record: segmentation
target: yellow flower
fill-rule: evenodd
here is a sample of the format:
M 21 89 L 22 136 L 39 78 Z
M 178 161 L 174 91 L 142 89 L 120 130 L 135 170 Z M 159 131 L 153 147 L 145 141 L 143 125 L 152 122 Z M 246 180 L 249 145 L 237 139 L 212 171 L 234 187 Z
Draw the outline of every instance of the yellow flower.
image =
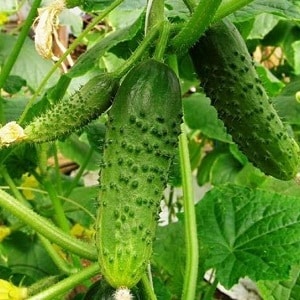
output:
M 8 20 L 8 18 L 6 14 L 2 12 L 1 14 L 0 12 L 0 25 L 1 25 L 5 24 Z
M 22 182 L 21 187 L 28 188 L 34 188 L 38 187 L 39 184 L 35 177 L 26 173 L 27 174 L 23 174 L 22 178 Z M 22 191 L 24 195 L 27 200 L 33 200 L 35 196 L 35 195 L 32 190 L 23 189 Z
M 27 288 L 18 287 L 9 282 L 5 280 L 0 279 L 0 300 L 22 300 L 27 298 Z
M 0 227 L 0 242 L 2 242 L 5 238 L 11 234 L 11 229 L 8 227 L 3 225 L 1 226 Z M 1 300 L 1 297 L 0 299 Z
M 76 223 L 71 229 L 71 235 L 72 235 L 78 238 L 82 239 L 91 240 L 93 238 L 94 234 L 94 230 L 91 230 L 84 227 L 78 223 Z

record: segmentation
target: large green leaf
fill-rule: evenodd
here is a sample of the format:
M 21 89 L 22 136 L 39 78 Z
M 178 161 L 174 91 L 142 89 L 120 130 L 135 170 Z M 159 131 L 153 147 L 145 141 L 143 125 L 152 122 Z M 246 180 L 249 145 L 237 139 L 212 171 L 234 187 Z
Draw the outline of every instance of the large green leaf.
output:
M 260 280 L 280 280 L 288 278 L 291 265 L 300 262 L 300 198 L 282 195 L 266 191 L 229 184 L 214 188 L 201 200 L 197 208 L 198 232 L 202 250 L 206 255 L 205 264 L 206 268 L 215 268 L 220 282 L 226 287 L 231 287 L 242 277 L 248 276 L 255 281 Z
M 91 146 L 85 141 L 84 140 L 80 140 L 78 136 L 75 134 L 73 134 L 70 136 L 62 142 L 58 142 L 58 145 L 61 152 L 64 156 L 72 160 L 78 164 L 80 165 L 84 164 L 91 150 Z M 99 169 L 99 162 L 101 158 L 101 156 L 98 152 L 94 151 L 87 165 L 87 170 L 95 170 Z
M 152 261 L 156 269 L 157 267 L 158 276 L 164 281 L 164 285 L 168 287 L 169 291 L 175 296 L 175 294 L 178 298 L 181 294 L 185 265 L 185 258 L 184 229 L 183 222 L 179 222 L 177 223 L 173 223 L 163 227 L 159 226 L 157 229 L 156 238 L 153 245 L 153 252 Z M 174 249 L 174 245 L 176 245 L 176 250 Z
M 75 64 L 70 70 L 67 74 L 70 78 L 76 77 L 84 74 L 89 71 L 98 66 L 101 56 L 110 49 L 120 43 L 131 39 L 135 36 L 141 27 L 142 22 L 142 18 L 139 18 L 135 23 L 129 26 L 111 33 L 101 40 L 91 48 L 79 57 L 79 58 Z
M 34 90 L 38 87 L 40 83 L 53 66 L 53 63 L 44 59 L 38 55 L 35 49 L 34 42 L 28 38 L 26 39 L 22 48 L 18 56 L 12 69 L 10 74 L 13 75 L 18 76 L 26 80 L 28 86 Z M 6 59 L 10 54 L 13 47 L 16 41 L 16 37 L 11 35 L 0 33 L 0 62 L 1 64 L 5 63 Z M 50 79 L 47 86 L 48 87 L 54 84 L 57 80 L 59 72 L 57 71 Z
M 300 125 L 300 104 L 296 99 L 296 94 L 300 89 L 300 79 L 298 78 L 287 85 L 279 95 L 273 99 L 273 103 L 280 116 L 286 121 L 284 122 L 288 122 L 289 124 Z
M 210 99 L 203 94 L 198 93 L 194 93 L 189 97 L 184 99 L 183 104 L 184 112 L 184 116 L 186 124 L 192 129 L 196 129 L 200 130 L 207 136 L 211 138 L 219 140 L 225 142 L 231 142 L 231 137 L 226 132 L 226 130 L 221 120 L 219 120 L 217 116 L 217 112 L 214 107 L 210 103 Z
M 234 18 L 234 21 L 241 22 L 251 19 L 254 17 L 263 13 L 267 13 L 276 15 L 289 20 L 300 21 L 300 7 L 289 0 L 254 0 L 248 5 L 237 11 L 233 14 Z
M 44 248 L 42 246 L 36 236 L 31 236 L 19 231 L 16 232 L 3 242 L 3 246 L 7 249 L 6 255 L 7 266 L 9 266 L 12 271 L 12 274 L 23 274 L 24 278 L 26 276 L 33 279 L 39 279 L 49 275 L 57 274 L 58 270 Z
M 257 283 L 260 293 L 264 300 L 298 300 L 300 293 L 300 266 L 293 266 L 290 275 L 290 279 L 283 281 L 262 281 Z

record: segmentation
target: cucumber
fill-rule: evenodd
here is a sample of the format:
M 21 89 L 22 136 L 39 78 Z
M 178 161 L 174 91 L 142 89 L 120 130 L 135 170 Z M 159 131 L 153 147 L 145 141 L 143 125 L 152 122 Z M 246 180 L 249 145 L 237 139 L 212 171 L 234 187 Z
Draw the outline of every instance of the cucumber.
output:
M 91 79 L 69 98 L 65 98 L 49 107 L 44 113 L 37 117 L 24 128 L 25 141 L 38 143 L 56 140 L 64 137 L 81 128 L 97 117 L 108 109 L 112 103 L 112 99 L 116 93 L 118 86 L 118 80 L 114 78 L 109 74 L 105 73 L 97 76 Z
M 99 179 L 100 184 L 99 207 L 96 225 L 96 240 L 101 270 L 104 277 L 113 288 L 131 288 L 138 282 L 145 271 L 152 252 L 152 241 L 154 237 L 160 203 L 168 178 L 169 169 L 173 158 L 176 153 L 182 113 L 181 95 L 179 82 L 174 72 L 166 65 L 153 59 L 149 59 L 136 66 L 127 74 L 118 91 L 108 115 L 108 119 L 103 158 Z
M 253 62 L 243 39 L 235 26 L 227 20 L 223 20 L 210 28 L 190 50 L 190 55 L 206 95 L 210 97 L 213 104 L 218 112 L 218 116 L 224 123 L 235 142 L 252 163 L 266 174 L 282 180 L 289 180 L 296 176 L 299 164 L 299 148 L 296 142 L 290 135 L 271 103 L 257 74 Z

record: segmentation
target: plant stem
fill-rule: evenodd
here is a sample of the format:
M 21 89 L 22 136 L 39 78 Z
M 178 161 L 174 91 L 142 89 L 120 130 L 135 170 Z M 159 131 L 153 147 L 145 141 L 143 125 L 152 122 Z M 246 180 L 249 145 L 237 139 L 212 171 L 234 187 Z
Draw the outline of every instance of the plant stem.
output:
M 171 46 L 174 52 L 183 54 L 192 46 L 193 46 L 208 27 L 212 21 L 215 14 L 222 0 L 200 0 L 199 3 L 189 21 L 184 25 L 182 29 L 174 38 L 171 43 Z
M 182 300 L 194 300 L 196 291 L 197 284 L 198 266 L 198 243 L 196 221 L 195 213 L 193 192 L 192 181 L 192 173 L 190 164 L 189 153 L 187 138 L 185 131 L 184 124 L 180 127 L 182 128 L 182 132 L 179 138 L 179 149 L 182 183 L 184 203 L 184 210 L 185 218 L 184 218 L 186 246 L 186 264 L 184 282 L 183 287 Z
M 144 292 L 147 296 L 147 298 L 145 299 L 152 300 L 157 300 L 157 298 L 154 292 L 153 288 L 149 279 L 149 278 L 146 273 L 142 276 L 141 280 L 141 284 L 142 282 Z
M 82 270 L 76 274 L 72 275 L 49 288 L 27 299 L 30 300 L 52 300 L 66 292 L 78 284 L 79 284 L 86 280 L 91 278 L 99 273 L 99 267 L 98 263 L 96 263 Z
M 65 249 L 73 253 L 91 260 L 97 260 L 97 253 L 94 245 L 89 244 L 81 241 L 67 234 L 52 224 L 46 219 L 42 217 L 36 213 L 32 210 L 23 205 L 14 198 L 2 190 L 0 190 L 0 206 L 9 211 L 13 215 L 21 220 L 25 223 L 33 228 L 37 232 L 44 236 L 51 241 Z
M 183 1 L 189 10 L 191 14 L 192 13 L 193 13 L 197 5 L 196 1 L 192 0 L 183 0 Z
M 15 184 L 15 183 L 8 172 L 6 168 L 7 167 L 2 166 L 0 170 L 2 176 L 6 182 L 15 197 L 19 202 L 28 207 L 30 207 L 30 206 L 26 200 L 23 196 L 21 192 L 20 192 Z
M 223 0 L 216 13 L 213 19 L 213 22 L 216 22 L 229 15 L 239 9 L 249 4 L 255 0 Z
M 55 212 L 54 217 L 57 224 L 64 232 L 68 233 L 69 231 L 69 224 L 64 212 L 64 210 L 61 202 L 57 195 L 56 191 L 53 186 L 51 182 L 50 182 L 46 179 L 43 183 L 44 186 L 47 191 L 50 198 Z
M 112 4 L 103 10 L 101 14 L 94 19 L 82 32 L 66 51 L 53 66 L 46 76 L 45 76 L 37 89 L 32 97 L 28 102 L 22 114 L 19 119 L 20 124 L 24 121 L 29 109 L 35 101 L 42 90 L 50 78 L 56 70 L 71 52 L 76 49 L 76 48 L 81 42 L 89 31 L 104 18 L 114 9 L 121 4 L 124 0 L 115 0 Z
M 153 28 L 158 24 L 161 24 L 164 20 L 164 0 L 148 0 L 147 2 L 147 6 L 145 24 L 145 35 L 147 35 L 148 31 L 149 31 Z
M 155 49 L 154 55 L 153 55 L 156 60 L 161 61 L 165 52 L 169 38 L 170 28 L 170 23 L 167 21 L 166 21 L 162 23 L 162 28 L 160 32 L 160 35 L 158 43 Z
M 94 150 L 92 147 L 88 150 L 90 151 L 87 153 L 85 161 L 81 164 L 80 168 L 77 173 L 75 177 L 73 179 L 70 185 L 67 190 L 64 194 L 65 197 L 67 197 L 71 194 L 72 190 L 76 187 L 83 174 L 94 152 Z
M 119 78 L 123 77 L 134 64 L 144 55 L 146 50 L 156 36 L 159 30 L 159 25 L 158 25 L 153 28 L 148 33 L 145 37 L 142 42 L 136 49 L 130 57 L 129 59 L 124 62 L 123 66 L 116 71 L 114 72 L 113 76 L 117 78 Z
M 15 44 L 5 64 L 1 70 L 0 75 L 0 89 L 3 87 L 6 80 L 13 66 L 16 61 L 19 54 L 31 27 L 32 24 L 37 14 L 37 10 L 40 5 L 41 1 L 42 0 L 34 0 L 31 6 L 31 8 L 27 17 L 23 25 L 19 35 Z
M 54 249 L 52 244 L 50 243 L 48 239 L 47 239 L 41 235 L 38 235 L 41 242 L 49 255 L 57 267 L 65 274 L 73 274 L 78 272 L 78 269 L 73 267 L 73 266 L 68 265 L 64 259 L 60 256 L 56 249 Z

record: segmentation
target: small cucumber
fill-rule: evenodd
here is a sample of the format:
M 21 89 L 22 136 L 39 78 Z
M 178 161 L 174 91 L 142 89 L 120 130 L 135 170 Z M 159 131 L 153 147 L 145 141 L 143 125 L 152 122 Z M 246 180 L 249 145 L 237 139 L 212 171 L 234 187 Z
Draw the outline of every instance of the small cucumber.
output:
M 170 165 L 177 150 L 182 111 L 180 85 L 175 73 L 166 65 L 150 58 L 133 68 L 126 76 L 119 89 L 109 112 L 105 143 L 100 175 L 99 207 L 96 226 L 96 241 L 98 249 L 100 266 L 105 279 L 115 288 L 125 287 L 130 289 L 138 282 L 145 271 L 152 252 L 152 241 L 154 237 L 160 203 L 167 182 Z
M 223 121 L 233 139 L 238 145 L 241 150 L 253 164 L 267 174 L 282 180 L 288 180 L 293 178 L 298 170 L 299 162 L 299 148 L 296 142 L 289 134 L 271 103 L 259 79 L 245 43 L 235 26 L 227 20 L 223 20 L 210 28 L 190 50 L 191 57 L 205 93 L 211 98 L 212 104 L 216 107 L 219 116 Z
M 85 125 L 97 117 L 108 109 L 117 90 L 118 86 L 118 80 L 113 78 L 110 74 L 101 74 L 91 79 L 69 98 L 65 98 L 51 106 L 48 110 L 41 115 L 37 117 L 25 127 L 24 132 L 26 141 L 33 142 L 43 142 L 52 141 L 64 137 Z

